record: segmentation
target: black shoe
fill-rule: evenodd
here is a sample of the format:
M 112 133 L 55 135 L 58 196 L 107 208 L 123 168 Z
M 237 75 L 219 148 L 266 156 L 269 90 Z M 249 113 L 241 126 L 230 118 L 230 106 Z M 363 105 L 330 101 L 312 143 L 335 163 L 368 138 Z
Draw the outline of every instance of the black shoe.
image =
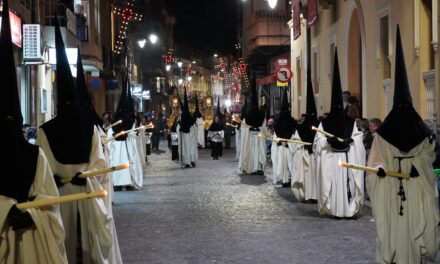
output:
M 196 167 L 196 163 L 195 162 L 191 162 L 191 165 L 192 167 Z
M 336 216 L 332 216 L 332 219 L 336 220 L 340 220 L 343 218 Z
M 114 186 L 114 191 L 122 191 L 123 187 L 121 186 Z
M 286 182 L 288 183 L 283 183 L 282 186 L 283 188 L 287 188 L 291 187 L 291 182 Z
M 190 168 L 191 166 L 187 164 L 186 166 L 185 164 L 185 168 Z
M 126 186 L 126 191 L 133 191 L 136 189 L 132 186 Z
M 264 175 L 264 171 L 260 171 L 262 170 L 258 171 L 255 173 L 258 175 Z

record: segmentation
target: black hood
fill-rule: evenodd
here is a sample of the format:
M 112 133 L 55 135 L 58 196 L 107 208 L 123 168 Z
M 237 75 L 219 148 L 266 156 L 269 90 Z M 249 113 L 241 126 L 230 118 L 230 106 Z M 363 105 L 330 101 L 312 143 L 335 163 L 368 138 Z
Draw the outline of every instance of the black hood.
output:
M 313 143 L 315 135 L 316 135 L 316 131 L 312 130 L 311 127 L 313 126 L 318 127 L 319 121 L 317 117 L 317 113 L 315 101 L 315 97 L 312 84 L 311 73 L 311 68 L 309 63 L 308 67 L 307 80 L 307 96 L 306 115 L 302 123 L 298 127 L 298 133 L 302 141 Z
M 191 114 L 189 110 L 188 99 L 186 89 L 186 87 L 184 87 L 184 99 L 183 106 L 179 99 L 180 104 L 182 113 L 181 114 L 181 118 L 180 123 L 182 132 L 187 133 L 189 133 L 191 128 L 195 122 L 195 120 L 193 116 Z
M 3 0 L 3 9 L 1 26 L 0 45 L 0 79 L 2 80 L 0 86 L 3 92 L 0 98 L 0 121 L 2 124 L 0 131 L 1 142 L 0 143 L 0 165 L 2 168 L 2 176 L 0 176 L 0 195 L 15 199 L 19 202 L 24 202 L 28 200 L 28 194 L 31 186 L 34 181 L 39 151 L 38 147 L 28 144 L 25 139 L 22 130 L 23 117 L 21 112 L 16 75 L 16 71 L 13 53 L 9 15 L 8 0 Z
M 322 122 L 323 127 L 325 131 L 330 133 L 337 137 L 344 139 L 351 137 L 353 131 L 354 125 L 355 120 L 352 118 L 346 115 L 343 105 L 342 91 L 341 84 L 339 66 L 337 49 L 335 52 L 334 68 L 332 86 L 331 105 L 331 109 L 328 115 Z
M 197 118 L 201 118 L 202 116 L 202 114 L 199 109 L 199 103 L 197 93 L 195 96 L 195 111 L 193 115 L 195 119 L 196 118 L 197 120 Z
M 290 139 L 295 132 L 297 128 L 297 123 L 290 113 L 287 93 L 287 89 L 286 88 L 283 94 L 283 95 L 280 113 L 275 117 L 274 122 L 274 129 L 277 136 L 277 137 L 286 139 Z
M 224 115 L 221 112 L 221 108 L 220 97 L 218 97 L 217 102 L 217 110 L 215 115 L 219 117 L 220 119 L 220 121 L 224 119 Z
M 250 107 L 247 112 L 246 114 L 245 121 L 247 125 L 257 128 L 262 126 L 264 122 L 265 118 L 265 114 L 264 112 L 260 110 L 258 103 L 258 95 L 256 85 L 255 74 L 252 80 L 251 99 Z
M 81 106 L 79 102 L 78 95 L 74 80 L 71 73 L 70 67 L 65 50 L 65 48 L 57 18 L 55 20 L 55 32 L 56 54 L 57 61 L 56 70 L 57 112 L 57 116 L 53 119 L 47 122 L 41 126 L 47 137 L 52 152 L 56 160 L 63 164 L 76 164 L 89 163 L 94 129 L 94 125 L 88 121 L 86 117 L 81 110 Z
M 129 79 L 127 73 L 123 78 L 123 85 L 117 109 L 113 120 L 122 120 L 122 124 L 121 124 L 112 128 L 115 135 L 116 134 L 122 131 L 126 131 L 132 129 L 133 125 L 135 122 L 135 118 L 132 100 L 131 95 Z M 124 141 L 127 137 L 126 135 L 117 138 L 116 140 L 120 141 Z
M 426 139 L 430 134 L 430 130 L 416 111 L 413 106 L 406 69 L 403 50 L 401 41 L 399 25 L 397 28 L 396 47 L 395 78 L 394 97 L 393 108 L 377 131 L 377 133 L 389 143 L 403 152 L 408 152 Z
M 103 121 L 96 112 L 91 100 L 90 101 L 90 96 L 87 88 L 83 66 L 81 58 L 80 50 L 78 47 L 77 70 L 77 76 L 76 83 L 80 104 L 86 118 L 93 124 L 102 128 L 103 126 Z
M 240 115 L 240 119 L 242 119 L 242 121 L 245 117 L 247 113 L 248 102 L 248 98 L 249 97 L 245 96 L 244 102 L 242 107 Z

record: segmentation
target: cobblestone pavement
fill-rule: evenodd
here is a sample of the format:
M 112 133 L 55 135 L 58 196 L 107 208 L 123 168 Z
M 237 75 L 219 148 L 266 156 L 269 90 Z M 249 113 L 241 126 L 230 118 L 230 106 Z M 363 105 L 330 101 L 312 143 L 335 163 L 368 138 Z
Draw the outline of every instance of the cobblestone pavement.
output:
M 237 163 L 234 150 L 225 150 L 225 156 L 218 161 L 213 161 L 209 155 L 209 150 L 201 150 L 197 168 L 181 169 L 179 165 L 171 161 L 170 154 L 167 149 L 166 152 L 154 153 L 149 157 L 148 169 L 145 175 L 143 191 L 116 192 L 114 212 L 120 245 L 124 263 L 179 264 L 208 264 L 217 263 L 246 264 L 287 263 L 291 264 L 322 263 L 349 264 L 374 263 L 375 249 L 375 228 L 369 211 L 356 221 L 350 220 L 333 220 L 318 215 L 316 205 L 302 204 L 295 201 L 290 190 L 272 185 L 270 180 L 262 176 L 239 176 L 236 171 Z M 272 172 L 267 168 L 266 177 Z

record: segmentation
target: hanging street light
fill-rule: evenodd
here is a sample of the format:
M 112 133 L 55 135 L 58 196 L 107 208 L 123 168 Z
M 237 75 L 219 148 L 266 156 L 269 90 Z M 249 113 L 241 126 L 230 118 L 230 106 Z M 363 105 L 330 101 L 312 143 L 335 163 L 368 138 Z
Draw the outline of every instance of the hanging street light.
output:
M 179 68 L 181 68 L 183 64 L 180 60 L 177 64 Z
M 141 49 L 143 49 L 145 46 L 147 42 L 145 39 L 140 39 L 142 40 L 138 40 L 138 44 Z
M 276 0 L 267 0 L 269 5 L 271 9 L 274 9 L 276 6 L 278 1 Z
M 166 71 L 170 71 L 171 67 L 171 65 L 167 64 L 166 67 Z
M 158 39 L 158 36 L 154 34 L 150 34 L 149 39 L 149 40 L 153 45 L 157 43 Z

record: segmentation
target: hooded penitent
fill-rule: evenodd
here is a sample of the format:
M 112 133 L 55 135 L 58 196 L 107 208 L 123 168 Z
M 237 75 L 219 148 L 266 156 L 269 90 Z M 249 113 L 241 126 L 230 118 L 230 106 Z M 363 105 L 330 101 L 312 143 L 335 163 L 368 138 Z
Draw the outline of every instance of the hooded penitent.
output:
M 135 121 L 135 117 L 131 98 L 131 94 L 129 84 L 129 80 L 127 74 L 123 78 L 123 83 L 122 92 L 119 101 L 116 113 L 115 112 L 114 120 L 122 120 L 122 124 L 114 127 L 113 129 L 114 135 L 122 131 L 126 131 L 132 129 L 133 125 Z M 116 138 L 116 140 L 120 141 L 124 141 L 127 135 Z
M 216 117 L 218 118 L 218 122 L 215 122 L 215 119 L 212 123 L 209 129 L 209 131 L 220 131 L 224 129 L 223 122 L 222 120 L 223 116 L 221 113 L 220 108 L 221 107 L 220 103 L 220 99 L 218 99 Z
M 311 69 L 309 64 L 308 68 L 307 81 L 307 96 L 306 115 L 304 120 L 298 127 L 298 133 L 302 141 L 313 143 L 316 132 L 310 128 L 313 126 L 318 127 L 319 121 L 317 117 L 317 113 L 312 83 L 311 74 Z M 310 144 L 309 151 L 312 150 L 312 146 Z
M 352 134 L 353 129 L 355 120 L 352 118 L 346 115 L 343 105 L 342 93 L 339 67 L 337 49 L 335 52 L 334 69 L 332 85 L 331 109 L 328 115 L 322 122 L 323 127 L 325 131 L 330 133 L 337 137 L 344 139 L 350 138 Z
M 202 116 L 202 114 L 199 109 L 199 103 L 197 93 L 195 96 L 195 111 L 193 115 L 193 116 L 195 119 L 203 117 Z
M 99 127 L 103 127 L 103 121 L 96 112 L 89 95 L 86 84 L 82 61 L 81 58 L 80 50 L 78 47 L 77 70 L 77 75 L 76 84 L 79 98 L 82 109 L 85 115 L 90 122 Z
M 259 109 L 258 100 L 258 96 L 256 86 L 255 76 L 252 81 L 251 98 L 251 103 L 249 108 L 246 114 L 245 120 L 246 124 L 254 128 L 258 128 L 261 127 L 264 122 L 265 118 L 265 114 Z
M 2 92 L 0 107 L 0 121 L 2 125 L 0 133 L 2 139 L 0 143 L 0 164 L 2 168 L 2 175 L 0 178 L 0 195 L 15 199 L 19 202 L 27 201 L 29 190 L 34 180 L 38 157 L 39 152 L 38 147 L 28 144 L 25 139 L 22 130 L 23 117 L 21 111 L 17 85 L 16 75 L 11 36 L 9 14 L 8 1 L 4 0 L 1 26 L 0 45 L 0 79 L 2 80 L 0 85 Z
M 188 100 L 187 96 L 186 87 L 184 89 L 184 99 L 183 106 L 181 102 L 180 102 L 182 114 L 181 112 L 181 118 L 180 123 L 182 132 L 185 133 L 189 133 L 191 128 L 193 125 L 195 121 L 189 110 Z
M 278 138 L 281 138 L 290 139 L 295 132 L 297 127 L 297 123 L 291 115 L 289 111 L 288 98 L 287 94 L 287 90 L 286 89 L 283 95 L 281 108 L 280 112 L 276 117 L 274 121 L 274 129 L 276 134 Z
M 92 144 L 92 140 L 94 131 L 94 126 L 86 117 L 81 110 L 81 106 L 79 102 L 77 91 L 67 58 L 65 48 L 57 18 L 55 20 L 55 31 L 56 53 L 57 62 L 56 69 L 57 73 L 56 77 L 57 101 L 57 116 L 53 119 L 47 122 L 41 126 L 46 135 L 52 152 L 56 160 L 63 164 L 80 164 L 89 162 Z
M 429 129 L 414 108 L 412 102 L 404 58 L 399 27 L 397 28 L 396 51 L 395 74 L 395 87 L 393 107 L 391 111 L 386 118 L 378 130 L 377 133 L 389 143 L 403 152 L 408 152 L 419 144 L 430 135 Z
M 247 113 L 248 102 L 246 101 L 248 101 L 248 97 L 246 95 L 244 101 L 241 111 L 240 116 L 241 121 L 242 120 L 246 118 L 245 117 Z

